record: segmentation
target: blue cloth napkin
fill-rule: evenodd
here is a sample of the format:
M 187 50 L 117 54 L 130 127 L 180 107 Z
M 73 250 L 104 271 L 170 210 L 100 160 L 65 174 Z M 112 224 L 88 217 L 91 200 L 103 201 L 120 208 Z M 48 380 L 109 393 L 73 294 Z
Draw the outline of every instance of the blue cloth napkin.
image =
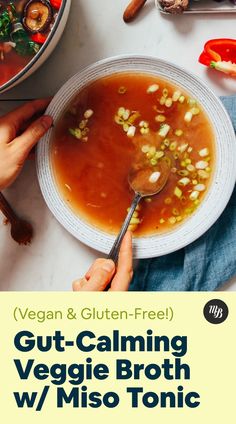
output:
M 229 203 L 221 216 L 215 224 L 200 238 L 188 246 L 174 253 L 162 257 L 144 260 L 140 261 L 131 284 L 130 291 L 212 291 L 216 289 L 223 283 L 235 275 L 236 275 L 236 188 L 235 188 Z M 236 132 L 236 96 L 220 97 L 231 117 Z

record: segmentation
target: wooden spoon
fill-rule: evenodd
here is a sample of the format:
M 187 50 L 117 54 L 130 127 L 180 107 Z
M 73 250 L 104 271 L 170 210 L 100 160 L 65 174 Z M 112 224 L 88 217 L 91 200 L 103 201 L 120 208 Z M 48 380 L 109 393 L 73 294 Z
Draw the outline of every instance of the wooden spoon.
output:
M 31 225 L 29 223 L 22 219 L 17 216 L 5 198 L 1 192 L 0 194 L 0 209 L 10 223 L 11 225 L 11 236 L 14 241 L 21 245 L 25 245 L 30 244 L 31 241 L 33 236 L 33 229 Z
M 124 13 L 123 18 L 126 23 L 127 23 L 131 21 L 135 18 L 146 2 L 148 0 L 132 0 L 127 7 Z

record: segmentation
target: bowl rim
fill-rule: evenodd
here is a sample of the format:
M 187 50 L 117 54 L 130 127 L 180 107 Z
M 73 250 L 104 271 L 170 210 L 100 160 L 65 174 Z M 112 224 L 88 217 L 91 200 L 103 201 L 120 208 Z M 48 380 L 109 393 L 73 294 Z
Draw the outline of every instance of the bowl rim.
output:
M 44 53 L 48 47 L 52 40 L 61 22 L 61 20 L 63 16 L 67 2 L 67 0 L 62 0 L 62 4 L 58 12 L 58 14 L 57 18 L 49 35 L 47 39 L 38 52 L 23 69 L 14 76 L 8 81 L 7 82 L 0 86 L 0 94 L 9 89 L 10 88 L 29 71 L 41 57 Z
M 86 86 L 86 75 L 90 75 L 87 84 L 103 76 L 97 75 L 94 79 L 90 78 L 94 71 L 104 69 L 105 75 L 110 75 L 121 72 L 131 72 L 144 73 L 154 75 L 153 69 L 147 70 L 140 70 L 130 69 L 131 65 L 127 64 L 127 71 L 123 70 L 115 70 L 107 74 L 109 66 L 114 66 L 116 63 L 128 61 L 133 65 L 136 61 L 141 66 L 139 62 L 147 62 L 149 66 L 157 66 L 169 67 L 178 74 L 187 76 L 195 86 L 198 85 L 210 96 L 210 100 L 214 102 L 213 106 L 217 107 L 219 112 L 223 113 L 224 126 L 227 130 L 232 149 L 231 155 L 230 176 L 230 182 L 224 192 L 224 199 L 218 203 L 212 220 L 205 224 L 203 231 L 197 227 L 198 232 L 194 236 L 190 235 L 184 234 L 184 239 L 178 241 L 178 247 L 172 246 L 165 247 L 161 254 L 156 251 L 146 253 L 141 251 L 143 241 L 153 239 L 163 238 L 162 236 L 170 236 L 177 232 L 177 228 L 165 233 L 157 234 L 134 238 L 134 257 L 139 258 L 150 258 L 168 254 L 187 246 L 203 235 L 217 220 L 224 210 L 230 198 L 233 191 L 236 179 L 236 151 L 235 134 L 232 123 L 227 111 L 221 101 L 209 87 L 199 77 L 179 66 L 168 61 L 163 60 L 153 56 L 131 54 L 115 56 L 100 60 L 86 67 L 69 79 L 56 94 L 50 104 L 46 113 L 53 113 L 53 110 L 66 90 L 72 91 L 72 87 L 78 85 L 81 80 L 83 81 L 80 89 Z M 45 145 L 50 142 L 52 129 L 43 138 L 41 143 L 37 146 L 36 166 L 39 183 L 43 196 L 49 208 L 58 221 L 74 236 L 83 243 L 91 247 L 104 253 L 108 252 L 115 238 L 115 237 L 96 227 L 75 214 L 65 203 L 62 198 L 51 168 L 50 170 L 51 174 L 49 179 L 52 179 L 52 188 L 54 192 L 49 195 L 46 191 L 51 182 L 46 183 L 44 179 L 44 171 L 42 161 Z M 85 231 L 89 230 L 105 238 L 106 243 L 103 244 L 104 240 L 99 243 L 98 236 L 90 239 Z M 184 228 L 186 223 L 192 221 L 193 217 L 203 208 L 201 204 L 196 212 L 181 225 L 178 228 Z M 174 84 L 168 74 L 164 77 L 159 69 L 156 73 L 160 78 L 168 80 Z M 72 221 L 77 224 L 76 219 L 85 227 L 84 232 L 78 224 L 79 230 L 78 234 L 78 228 L 73 228 Z M 180 86 L 191 94 L 191 89 L 184 87 L 184 83 L 177 80 L 175 84 Z M 212 179 L 211 186 L 206 194 L 205 199 L 209 196 L 214 185 L 215 175 Z M 216 131 L 216 127 L 222 131 L 223 125 L 212 122 L 213 130 Z M 70 218 L 68 223 L 61 213 L 61 206 Z M 68 105 L 76 93 L 74 92 L 67 98 L 64 107 Z M 55 113 L 57 120 L 64 108 L 60 107 L 60 112 Z M 57 197 L 57 204 L 53 204 L 53 197 Z M 206 110 L 204 104 L 199 100 L 202 107 Z M 219 144 L 216 139 L 216 150 Z M 48 157 L 48 164 L 51 162 Z M 207 112 L 207 116 L 212 120 Z M 219 157 L 216 162 L 218 165 Z

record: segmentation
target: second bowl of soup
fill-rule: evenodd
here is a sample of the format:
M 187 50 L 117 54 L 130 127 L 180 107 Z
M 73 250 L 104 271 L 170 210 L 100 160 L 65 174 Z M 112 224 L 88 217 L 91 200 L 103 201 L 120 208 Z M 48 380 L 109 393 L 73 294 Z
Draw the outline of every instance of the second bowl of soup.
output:
M 68 18 L 70 8 L 71 0 L 14 0 L 8 1 L 0 2 L 0 93 L 8 90 L 23 81 L 35 71 L 45 61 L 55 48 L 62 34 Z

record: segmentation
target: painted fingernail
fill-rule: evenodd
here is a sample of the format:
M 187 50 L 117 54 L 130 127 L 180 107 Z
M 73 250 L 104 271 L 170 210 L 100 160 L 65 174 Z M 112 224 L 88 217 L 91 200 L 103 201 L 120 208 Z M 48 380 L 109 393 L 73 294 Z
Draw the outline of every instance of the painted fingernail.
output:
M 40 121 L 42 126 L 47 130 L 48 129 L 52 126 L 53 121 L 51 117 L 50 116 L 46 116 L 46 115 L 42 117 Z
M 111 272 L 114 270 L 115 266 L 114 262 L 112 260 L 108 260 L 102 265 L 102 269 L 105 271 L 110 273 Z

